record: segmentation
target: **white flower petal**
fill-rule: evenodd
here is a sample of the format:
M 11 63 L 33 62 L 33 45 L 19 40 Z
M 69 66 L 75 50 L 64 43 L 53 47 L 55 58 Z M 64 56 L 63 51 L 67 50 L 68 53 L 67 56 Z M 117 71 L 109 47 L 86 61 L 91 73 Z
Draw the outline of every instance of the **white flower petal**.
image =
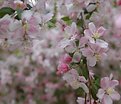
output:
M 80 87 L 87 93 L 89 93 L 89 89 L 88 88 L 84 83 L 80 83 Z
M 110 95 L 113 100 L 119 100 L 120 98 L 120 94 L 114 90 Z
M 105 93 L 106 92 L 102 89 L 99 89 L 97 95 L 98 98 L 101 99 L 102 99 Z
M 103 99 L 103 104 L 113 104 L 113 102 L 110 96 L 109 95 L 105 95 Z
M 96 28 L 93 22 L 89 23 L 89 29 L 92 33 L 93 35 L 96 31 Z
M 88 57 L 87 60 L 87 64 L 92 67 L 96 65 L 96 57 Z

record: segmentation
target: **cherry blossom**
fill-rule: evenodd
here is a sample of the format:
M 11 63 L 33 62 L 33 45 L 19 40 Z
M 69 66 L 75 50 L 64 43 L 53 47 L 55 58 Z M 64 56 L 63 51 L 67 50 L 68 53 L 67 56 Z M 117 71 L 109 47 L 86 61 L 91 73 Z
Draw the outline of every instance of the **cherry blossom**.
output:
M 79 87 L 83 88 L 83 89 L 87 94 L 89 91 L 85 83 L 86 81 L 84 77 L 79 76 L 76 70 L 75 69 L 71 69 L 71 70 L 64 74 L 63 79 L 66 80 L 69 85 L 74 89 L 78 89 Z
M 100 37 L 104 35 L 106 29 L 103 27 L 102 26 L 98 28 L 96 28 L 93 22 L 92 22 L 88 24 L 88 28 L 90 29 L 86 29 L 84 32 L 85 36 L 91 41 L 89 42 L 94 42 L 95 39 L 99 39 Z
M 117 80 L 113 80 L 108 77 L 103 77 L 105 78 L 102 78 L 100 83 L 101 85 L 101 87 L 98 91 L 97 96 L 101 101 L 103 104 L 113 104 L 113 100 L 119 100 L 120 98 L 120 97 L 119 93 L 115 91 L 115 87 L 120 84 L 119 83 Z
M 121 86 L 117 80 L 121 80 L 120 72 L 121 66 L 121 12 L 121 0 L 0 0 L 0 104 L 77 104 L 120 104 L 120 88 Z M 103 77 L 110 73 L 113 73 L 108 77 Z M 114 88 L 118 85 L 117 89 Z
M 99 61 L 104 57 L 106 56 L 106 52 L 107 50 L 106 49 L 101 47 L 97 44 L 90 43 L 89 46 L 90 47 L 84 48 L 81 49 L 82 55 L 84 55 L 87 59 L 87 64 L 90 66 L 95 66 L 97 61 Z

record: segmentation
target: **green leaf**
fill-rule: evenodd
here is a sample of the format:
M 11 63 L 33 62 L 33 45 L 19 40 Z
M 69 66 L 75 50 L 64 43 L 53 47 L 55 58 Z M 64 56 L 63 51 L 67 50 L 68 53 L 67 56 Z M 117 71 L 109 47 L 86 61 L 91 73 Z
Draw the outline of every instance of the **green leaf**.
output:
M 76 96 L 84 96 L 84 90 L 81 88 L 79 88 L 75 90 L 76 94 Z
M 98 99 L 96 95 L 98 91 L 98 90 L 100 87 L 100 78 L 98 76 L 94 76 L 94 80 L 93 80 L 91 88 L 91 92 L 93 99 L 97 100 Z
M 69 53 L 70 56 L 73 57 L 74 53 Z
M 68 16 L 64 16 L 66 17 L 60 18 L 67 23 L 69 25 L 73 24 L 72 23 L 72 21 Z
M 17 11 L 17 14 L 16 19 L 20 20 L 21 18 L 21 17 L 23 10 L 19 9 L 15 10 Z
M 65 21 L 69 21 L 71 19 L 67 16 L 62 18 L 61 19 Z
M 82 70 L 82 74 L 87 80 L 89 76 L 89 72 L 87 68 L 86 69 L 86 65 L 84 65 L 84 68 Z
M 50 21 L 47 22 L 49 28 L 51 28 L 55 27 L 56 21 L 57 20 L 53 17 Z
M 83 27 L 84 23 L 84 20 L 82 19 L 78 19 L 77 22 L 77 26 L 79 27 Z
M 14 13 L 16 11 L 9 7 L 4 7 L 0 9 L 0 18 L 4 17 L 7 13 L 8 14 L 10 15 Z
M 89 13 L 86 15 L 86 19 L 90 19 L 91 15 L 92 17 L 92 13 L 93 12 Z
M 77 40 L 75 41 L 77 48 L 79 45 L 79 40 Z
M 98 91 L 98 87 L 96 85 L 92 85 L 91 92 L 93 99 L 97 100 L 98 99 L 96 95 Z
M 87 79 L 89 78 L 89 73 L 87 65 L 87 61 L 86 58 L 83 58 L 80 63 L 80 65 L 81 71 L 83 76 Z

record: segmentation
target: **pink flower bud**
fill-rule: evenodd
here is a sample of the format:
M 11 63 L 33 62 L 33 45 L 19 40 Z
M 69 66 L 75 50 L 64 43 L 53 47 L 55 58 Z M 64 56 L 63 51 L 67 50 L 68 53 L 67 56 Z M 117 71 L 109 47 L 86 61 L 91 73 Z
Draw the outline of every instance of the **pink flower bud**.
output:
M 72 57 L 70 57 L 70 56 L 66 54 L 63 59 L 63 62 L 66 63 L 70 63 L 72 61 Z
M 120 6 L 121 6 L 121 0 L 117 0 L 117 5 Z
M 62 74 L 68 71 L 69 70 L 69 66 L 67 64 L 63 63 L 62 63 L 61 64 L 60 63 L 58 67 L 57 71 L 58 69 L 57 74 Z

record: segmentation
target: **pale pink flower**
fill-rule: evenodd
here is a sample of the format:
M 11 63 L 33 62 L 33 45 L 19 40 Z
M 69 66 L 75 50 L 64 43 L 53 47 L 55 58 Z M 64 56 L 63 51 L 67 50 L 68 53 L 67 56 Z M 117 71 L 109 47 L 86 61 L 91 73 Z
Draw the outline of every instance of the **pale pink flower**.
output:
M 102 78 L 100 84 L 101 88 L 98 90 L 97 97 L 101 100 L 102 104 L 113 104 L 113 100 L 119 100 L 120 98 L 120 96 L 118 92 L 116 90 L 115 92 L 115 87 L 120 84 L 119 83 L 117 80 L 112 80 L 112 78 L 107 77 L 103 77 L 105 78 Z
M 102 58 L 106 56 L 107 49 L 103 48 L 102 48 L 97 44 L 90 43 L 89 46 L 90 47 L 84 48 L 81 49 L 82 55 L 86 57 L 87 59 L 87 64 L 90 66 L 95 66 L 97 61 L 101 60 Z
M 36 36 L 39 32 L 39 27 L 40 27 L 38 22 L 37 21 L 37 20 L 33 13 L 34 13 L 34 12 L 30 10 L 27 10 L 23 12 L 22 15 L 22 24 L 23 34 L 26 35 L 27 35 L 32 38 L 35 38 Z
M 63 48 L 67 47 L 68 46 L 72 46 L 73 43 L 74 45 L 74 41 L 78 36 L 78 30 L 75 22 L 74 22 L 70 25 L 72 26 L 66 26 L 64 29 L 64 37 L 63 35 L 64 39 L 60 41 L 59 46 Z M 74 49 L 75 51 L 75 48 Z
M 72 69 L 70 70 L 64 74 L 63 79 L 74 89 L 78 89 L 80 87 L 87 93 L 89 93 L 89 90 L 85 83 L 87 82 L 84 76 L 79 76 L 78 72 L 74 69 Z
M 88 42 L 88 37 L 87 39 L 84 35 L 84 37 L 81 37 L 80 41 L 79 39 L 79 48 L 81 48 L 85 47 L 85 46 Z
M 104 35 L 106 29 L 105 28 L 101 26 L 102 27 L 96 28 L 96 27 L 93 22 L 92 22 L 88 24 L 88 27 L 89 29 L 84 30 L 85 37 L 86 37 L 91 41 L 89 42 L 94 42 L 96 40 L 94 39 L 99 39 L 100 37 Z
M 72 26 L 66 26 L 64 30 L 65 30 L 65 37 L 69 38 L 73 36 L 74 37 L 76 37 L 77 36 L 79 32 L 77 26 L 75 22 L 74 22 L 70 25 Z

